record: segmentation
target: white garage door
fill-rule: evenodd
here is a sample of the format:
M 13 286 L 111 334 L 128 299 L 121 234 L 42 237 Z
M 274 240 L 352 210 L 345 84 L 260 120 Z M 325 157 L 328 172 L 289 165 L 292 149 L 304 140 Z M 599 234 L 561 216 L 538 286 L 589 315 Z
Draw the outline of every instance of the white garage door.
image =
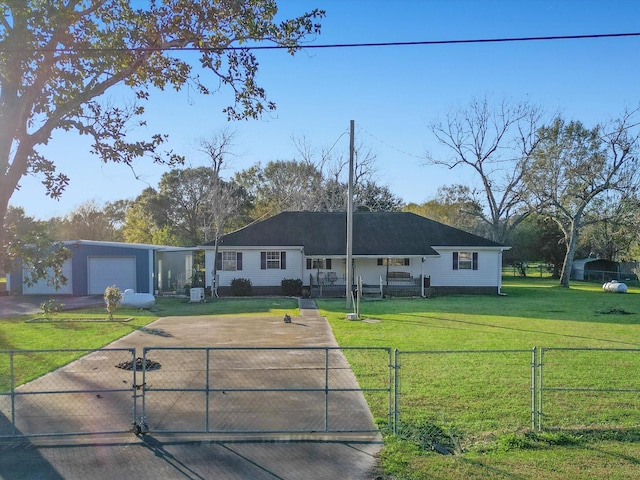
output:
M 46 295 L 69 294 L 73 294 L 72 269 L 72 263 L 70 258 L 63 265 L 62 271 L 67 279 L 66 285 L 62 286 L 57 291 L 54 286 L 47 285 L 47 279 L 39 279 L 38 282 L 30 286 L 26 284 L 23 284 L 23 294 L 28 295 Z M 23 269 L 23 278 L 28 278 L 30 274 L 29 269 Z
M 136 291 L 136 257 L 88 257 L 88 294 L 104 294 L 106 287 L 115 285 L 122 291 L 129 289 Z

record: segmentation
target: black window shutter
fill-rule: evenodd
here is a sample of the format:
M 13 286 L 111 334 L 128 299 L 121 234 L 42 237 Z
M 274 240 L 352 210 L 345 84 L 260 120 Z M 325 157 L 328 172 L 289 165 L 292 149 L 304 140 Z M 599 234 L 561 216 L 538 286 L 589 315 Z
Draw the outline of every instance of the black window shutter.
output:
M 284 252 L 281 252 L 281 269 L 286 269 L 286 252 L 282 251 Z
M 458 252 L 453 252 L 453 270 L 458 270 Z
M 410 264 L 410 259 L 408 258 L 404 258 L 404 263 L 403 261 L 404 266 L 409 266 Z
M 478 270 L 478 252 L 473 252 L 472 257 L 472 269 L 474 270 Z
M 261 252 L 261 269 L 264 270 L 265 270 L 267 265 L 266 258 L 266 252 Z
M 218 252 L 217 255 L 216 265 L 216 269 L 217 271 L 221 271 L 222 269 L 222 252 Z
M 242 270 L 242 252 L 238 252 L 237 255 L 237 270 Z
M 332 267 L 332 260 L 330 259 L 326 259 L 326 267 L 327 269 L 331 269 Z
M 378 266 L 382 266 L 383 264 L 383 260 L 382 258 L 378 258 L 377 260 L 377 264 Z
M 311 258 L 307 258 L 306 261 L 306 266 L 307 270 L 311 270 L 312 268 L 312 260 Z

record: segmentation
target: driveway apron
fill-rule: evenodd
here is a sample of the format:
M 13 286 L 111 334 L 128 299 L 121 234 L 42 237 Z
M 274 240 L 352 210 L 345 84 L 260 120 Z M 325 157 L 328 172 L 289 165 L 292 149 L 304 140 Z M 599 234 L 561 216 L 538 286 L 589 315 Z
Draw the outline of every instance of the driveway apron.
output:
M 202 421 L 201 405 L 181 398 L 171 400 L 171 404 L 163 404 L 158 392 L 156 409 L 164 414 L 160 416 L 148 415 L 150 433 L 146 435 L 118 434 L 53 437 L 33 437 L 0 441 L 0 479 L 121 479 L 125 478 L 208 479 L 375 479 L 376 459 L 382 444 L 380 433 L 268 433 L 285 418 L 288 431 L 311 431 L 305 420 L 313 407 L 303 397 L 299 404 L 292 404 L 292 392 L 274 392 L 281 397 L 269 401 L 230 401 L 218 412 L 212 412 L 214 430 L 219 419 L 240 430 L 256 421 L 265 432 L 240 434 L 154 433 L 160 430 L 180 429 Z M 159 386 L 176 381 L 188 386 L 194 382 L 187 370 L 189 358 L 166 357 L 164 348 L 233 347 L 278 348 L 333 347 L 337 345 L 327 321 L 320 316 L 312 300 L 301 298 L 299 316 L 291 314 L 291 323 L 285 323 L 282 317 L 264 316 L 210 316 L 162 318 L 144 328 L 112 343 L 108 348 L 136 348 L 136 356 L 142 356 L 142 348 L 151 347 L 149 357 L 163 366 L 156 372 L 148 372 L 147 381 Z M 346 418 L 357 421 L 359 430 L 375 430 L 375 425 L 362 394 L 358 393 L 340 404 Z M 104 395 L 89 395 L 86 421 L 101 425 L 115 420 Z M 85 421 L 74 406 L 73 412 L 66 412 L 64 402 L 59 403 L 59 415 L 49 414 L 32 420 L 57 422 L 68 414 L 76 423 Z M 287 356 L 291 370 L 305 371 L 305 354 Z M 257 368 L 238 381 L 260 382 L 261 369 Z M 342 357 L 344 381 L 358 383 Z M 44 377 L 65 375 L 65 368 L 77 368 L 77 361 Z M 261 351 L 260 355 L 283 355 L 277 350 Z M 78 362 L 96 362 L 91 353 Z M 257 361 L 267 365 L 275 359 L 264 357 Z M 237 361 L 220 356 L 215 363 Z M 96 365 L 93 369 L 113 368 L 113 363 L 105 367 Z M 41 388 L 31 382 L 23 388 Z M 153 400 L 149 409 L 154 412 Z

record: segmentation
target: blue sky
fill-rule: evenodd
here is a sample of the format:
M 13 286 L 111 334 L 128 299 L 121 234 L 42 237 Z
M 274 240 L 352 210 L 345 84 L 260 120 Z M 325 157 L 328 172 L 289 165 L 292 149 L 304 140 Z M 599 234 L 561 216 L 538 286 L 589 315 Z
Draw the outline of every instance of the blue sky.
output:
M 189 166 L 207 163 L 195 147 L 196 140 L 226 128 L 235 132 L 234 155 L 228 159 L 226 176 L 260 162 L 295 159 L 296 153 L 292 138 L 303 138 L 316 150 L 333 146 L 333 152 L 347 157 L 349 121 L 355 120 L 356 141 L 376 155 L 377 181 L 407 202 L 421 203 L 433 197 L 439 187 L 456 183 L 474 184 L 470 172 L 425 165 L 425 154 L 447 155 L 429 132 L 428 125 L 454 108 L 466 106 L 474 96 L 495 100 L 528 101 L 544 108 L 550 115 L 559 110 L 566 118 L 580 120 L 589 126 L 606 121 L 639 104 L 640 37 L 629 38 L 387 47 L 307 49 L 291 57 L 283 51 L 260 51 L 258 81 L 279 108 L 258 121 L 228 122 L 221 110 L 231 100 L 226 90 L 208 98 L 191 91 L 154 93 L 147 107 L 148 128 L 135 134 L 169 133 L 169 148 L 186 156 Z M 316 7 L 328 12 L 316 44 L 426 41 L 640 32 L 640 2 L 629 0 L 511 0 L 279 0 L 280 13 L 288 18 Z M 156 186 L 166 168 L 141 160 L 134 166 L 139 179 L 124 165 L 103 164 L 89 153 L 88 142 L 71 134 L 57 134 L 44 151 L 72 180 L 61 201 L 48 199 L 38 179 L 26 178 L 10 203 L 24 207 L 27 214 L 44 219 L 65 214 L 84 201 L 95 199 L 98 203 L 136 197 L 146 186 Z M 125 89 L 107 94 L 116 102 L 128 99 Z

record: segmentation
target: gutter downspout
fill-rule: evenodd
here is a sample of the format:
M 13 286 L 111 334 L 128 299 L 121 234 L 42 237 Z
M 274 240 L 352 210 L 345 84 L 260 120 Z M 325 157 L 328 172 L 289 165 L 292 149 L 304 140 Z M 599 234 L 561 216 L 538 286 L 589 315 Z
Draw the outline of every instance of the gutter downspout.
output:
M 420 277 L 421 285 L 421 297 L 425 299 L 424 274 L 424 264 L 427 258 L 423 257 L 421 259 L 421 273 Z
M 502 292 L 501 293 L 502 279 L 502 265 L 503 251 L 505 251 L 501 249 L 499 253 L 499 262 L 497 262 L 498 268 L 498 290 L 497 292 L 498 296 L 507 296 L 507 294 Z

